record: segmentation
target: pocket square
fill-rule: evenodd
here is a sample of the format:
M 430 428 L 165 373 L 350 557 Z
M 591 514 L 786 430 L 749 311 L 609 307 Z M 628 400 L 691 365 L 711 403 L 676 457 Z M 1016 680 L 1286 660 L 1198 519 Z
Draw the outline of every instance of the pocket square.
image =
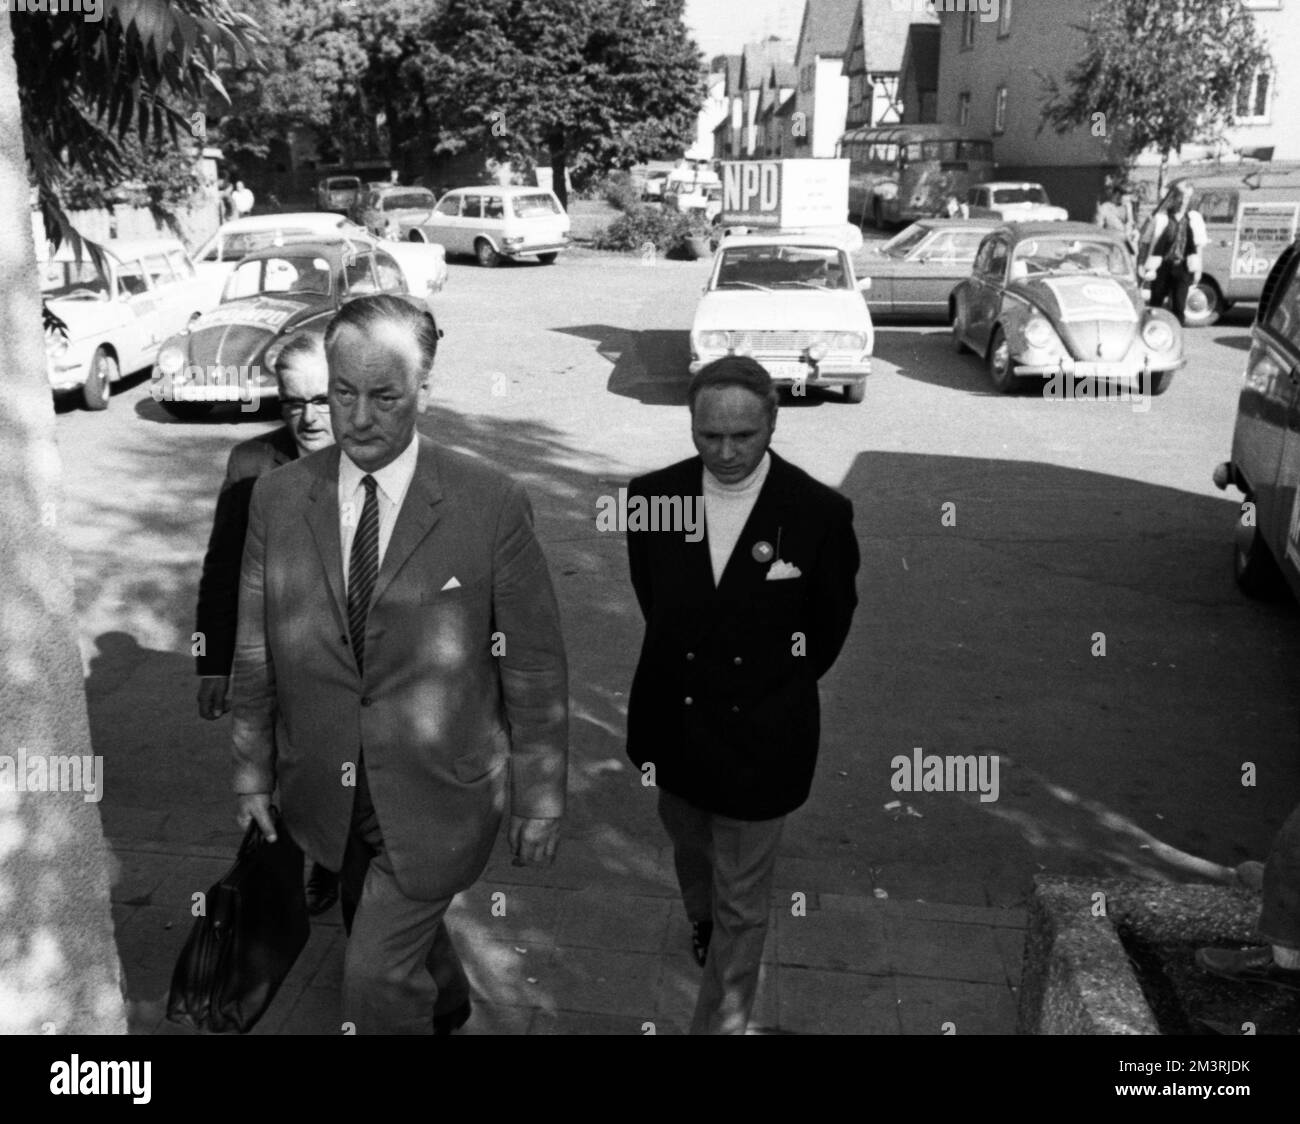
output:
M 457 589 L 461 587 L 461 584 L 457 578 L 453 576 L 441 587 L 441 591 L 445 591 Z
M 787 580 L 800 577 L 802 573 L 798 566 L 784 561 L 778 558 L 769 568 L 765 576 L 767 580 Z

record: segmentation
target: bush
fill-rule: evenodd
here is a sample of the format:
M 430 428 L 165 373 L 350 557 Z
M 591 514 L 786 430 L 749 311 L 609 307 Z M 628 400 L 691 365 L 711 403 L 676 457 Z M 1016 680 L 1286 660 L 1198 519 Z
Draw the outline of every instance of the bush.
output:
M 631 174 L 625 171 L 616 171 L 609 174 L 601 181 L 599 194 L 610 206 L 626 214 L 640 206 L 640 191 L 633 181 Z
M 647 244 L 654 244 L 657 253 L 664 254 L 675 248 L 687 235 L 695 230 L 696 224 L 687 216 L 668 210 L 637 205 L 615 219 L 594 238 L 593 245 L 598 249 L 640 253 Z

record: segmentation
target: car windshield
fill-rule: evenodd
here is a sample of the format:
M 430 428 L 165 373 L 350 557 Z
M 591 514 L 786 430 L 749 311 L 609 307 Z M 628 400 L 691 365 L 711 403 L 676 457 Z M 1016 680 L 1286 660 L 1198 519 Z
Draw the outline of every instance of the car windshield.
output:
M 512 199 L 512 208 L 514 216 L 518 218 L 529 218 L 562 213 L 557 199 L 546 193 L 534 193 L 516 196 Z
M 359 179 L 355 177 L 343 177 L 328 181 L 328 189 L 334 191 L 355 191 L 360 189 L 361 184 Z
M 423 191 L 411 191 L 386 195 L 382 201 L 382 209 L 386 211 L 407 210 L 432 210 L 437 202 L 431 192 Z
M 1012 260 L 1012 270 L 1017 273 L 1016 264 L 1023 264 L 1025 273 L 1030 276 L 1043 273 L 1100 273 L 1127 277 L 1133 273 L 1126 250 L 1120 243 L 1097 239 L 1073 239 L 1061 237 L 1045 237 L 1021 242 L 1015 249 Z
M 827 290 L 842 290 L 851 288 L 847 259 L 843 251 L 833 247 L 809 246 L 746 246 L 724 250 L 716 274 L 715 289 L 753 289 L 766 290 L 804 288 Z
M 994 203 L 998 205 L 1015 204 L 1048 204 L 1049 200 L 1044 189 L 1039 186 L 1023 186 L 1010 188 L 1001 188 L 994 191 L 993 196 Z
M 913 224 L 891 239 L 881 247 L 880 252 L 887 256 L 900 259 L 906 258 L 909 252 L 917 247 L 930 234 L 930 229 L 920 224 Z
M 306 228 L 275 228 L 252 231 L 231 232 L 217 238 L 202 251 L 199 260 L 207 262 L 238 261 L 250 253 L 272 247 L 287 239 L 307 236 L 314 233 Z
M 43 264 L 41 274 L 41 293 L 47 299 L 73 298 L 84 299 L 106 299 L 109 293 L 108 283 L 104 276 L 89 259 L 79 261 L 54 261 Z
M 228 282 L 222 300 L 227 301 L 236 300 L 258 295 L 291 293 L 329 296 L 331 292 L 331 270 L 329 262 L 323 257 L 313 254 L 287 255 L 246 260 L 236 267 Z

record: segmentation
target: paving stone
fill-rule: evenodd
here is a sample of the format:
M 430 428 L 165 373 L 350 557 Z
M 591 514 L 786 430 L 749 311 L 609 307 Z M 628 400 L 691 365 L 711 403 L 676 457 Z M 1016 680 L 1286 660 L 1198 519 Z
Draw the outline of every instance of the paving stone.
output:
M 562 840 L 556 862 L 550 867 L 514 867 L 508 852 L 500 843 L 478 885 L 490 880 L 497 883 L 553 887 L 572 890 L 581 890 L 614 884 L 623 893 L 651 896 L 672 896 L 678 893 L 670 859 L 663 861 L 659 838 L 617 848 L 597 845 L 585 840 Z
M 343 1023 L 338 992 L 332 989 L 309 987 L 302 991 L 292 1009 L 279 1028 L 278 1033 L 300 1035 L 341 1035 Z
M 774 884 L 774 894 L 779 892 L 787 901 L 790 892 L 799 891 L 809 894 L 820 894 L 825 892 L 870 894 L 872 887 L 870 872 L 866 863 L 853 860 L 817 858 L 800 858 L 778 855 Z
M 485 877 L 467 891 L 457 895 L 447 912 L 446 920 L 460 948 L 461 942 L 510 941 L 523 945 L 553 947 L 561 909 L 561 895 L 548 887 L 497 883 Z
M 780 1016 L 777 1025 L 782 1031 L 805 1034 L 899 1034 L 900 1027 L 895 986 L 893 977 L 850 974 L 811 969 L 785 968 L 781 972 L 779 1003 Z
M 472 1035 L 522 1035 L 528 1033 L 529 1026 L 537 1009 L 524 1007 L 493 1005 L 481 1000 L 477 995 L 472 998 L 472 1012 L 469 1021 L 454 1034 Z
M 534 1035 L 646 1035 L 648 1020 L 623 1015 L 565 1010 L 555 1011 L 536 1010 L 526 1033 Z M 656 1024 L 655 1033 L 659 1032 Z
M 1016 1033 L 1016 1008 L 1015 999 L 1008 986 L 900 976 L 895 980 L 899 999 L 899 1012 L 903 1034 L 948 1034 L 944 1024 L 951 1024 L 951 1033 L 984 1035 L 995 1034 L 1011 1035 Z
M 776 958 L 779 963 L 790 966 L 873 974 L 888 974 L 889 964 L 883 917 L 878 913 L 850 913 L 822 909 L 809 911 L 805 916 L 792 916 L 787 910 L 779 913 L 776 920 Z
M 151 895 L 155 888 L 168 872 L 175 869 L 175 861 L 169 856 L 123 850 L 118 852 L 110 852 L 109 859 L 111 891 L 110 898 L 113 903 L 137 906 L 154 904 Z
M 1014 988 L 1019 986 L 1023 965 L 1026 936 L 1026 931 L 1021 929 L 994 928 L 993 932 L 995 943 L 1001 957 L 1007 983 Z
M 881 887 L 888 893 L 890 899 L 934 901 L 987 908 L 988 901 L 984 881 L 977 876 L 973 876 L 963 867 L 910 862 L 886 862 L 879 865 L 874 876 L 874 885 Z
M 511 942 L 484 940 L 471 943 L 456 940 L 467 975 L 474 993 L 488 1003 L 500 1006 L 557 1008 L 553 993 L 556 974 L 553 949 L 539 946 L 531 948 Z
M 654 1018 L 660 970 L 659 956 L 641 953 L 579 948 L 563 948 L 556 951 L 554 961 L 539 977 L 543 987 L 554 997 L 554 1004 L 544 1005 L 547 1010 L 568 1010 L 635 1017 L 638 1022 Z
M 889 970 L 897 974 L 986 983 L 1006 983 L 1000 952 L 993 941 L 993 928 L 943 921 L 925 921 L 891 912 L 884 917 Z
M 671 903 L 666 899 L 654 897 L 634 897 L 593 890 L 565 895 L 556 941 L 561 946 L 590 947 L 621 951 L 658 953 L 665 947 Z

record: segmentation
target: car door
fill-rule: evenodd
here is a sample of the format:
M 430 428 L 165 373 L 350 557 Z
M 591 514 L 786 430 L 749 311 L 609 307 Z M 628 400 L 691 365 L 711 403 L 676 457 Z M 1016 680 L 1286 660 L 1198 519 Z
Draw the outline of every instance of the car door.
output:
M 475 245 L 478 238 L 485 233 L 483 214 L 484 210 L 484 199 L 482 193 L 468 193 L 463 196 L 460 217 L 460 225 L 465 253 L 475 253 Z M 500 248 L 501 240 L 498 232 L 491 240 L 494 248 Z
M 892 309 L 896 314 L 946 317 L 949 294 L 957 282 L 969 273 L 975 250 L 969 244 L 970 238 L 958 242 L 959 231 L 943 229 L 935 232 L 915 247 L 904 261 L 898 263 L 892 272 Z M 959 260 L 959 246 L 965 255 L 964 261 Z M 976 234 L 973 241 L 978 245 L 980 235 Z
M 430 218 L 430 224 L 437 230 L 433 239 L 442 244 L 447 255 L 465 253 L 460 227 L 460 215 L 462 196 L 456 192 L 450 192 L 439 201 Z
M 982 355 L 987 350 L 994 322 L 1000 310 L 1009 253 L 1008 241 L 1003 237 L 995 236 L 985 243 L 975 264 L 975 268 L 965 290 L 967 295 L 966 313 L 967 337 Z
M 161 326 L 164 340 L 182 330 L 193 313 L 203 311 L 202 287 L 193 264 L 184 250 L 179 247 L 166 253 L 166 258 L 171 271 L 172 281 L 166 292 L 161 310 L 162 322 Z
M 124 311 L 116 344 L 121 372 L 127 374 L 152 362 L 161 341 L 162 334 L 158 292 L 150 283 L 148 270 L 145 263 L 139 256 L 119 258 L 115 268 L 119 307 Z

